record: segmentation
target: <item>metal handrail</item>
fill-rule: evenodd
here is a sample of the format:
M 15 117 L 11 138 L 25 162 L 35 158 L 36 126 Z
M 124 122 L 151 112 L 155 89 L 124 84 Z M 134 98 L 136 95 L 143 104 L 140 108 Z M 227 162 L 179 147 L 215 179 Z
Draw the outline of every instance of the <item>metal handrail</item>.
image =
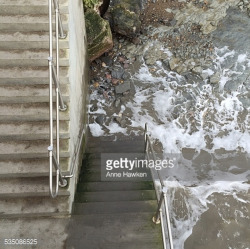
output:
M 165 224 L 168 232 L 168 237 L 170 249 L 174 249 L 173 244 L 171 226 L 170 217 L 168 208 L 167 195 L 167 189 L 161 176 L 157 170 L 157 174 L 160 181 L 161 186 L 160 193 L 157 191 L 157 187 L 156 183 L 153 178 L 154 186 L 156 191 L 156 192 L 158 203 L 157 210 L 155 215 L 153 218 L 153 222 L 157 224 L 161 223 L 162 234 L 163 238 L 164 249 L 167 249 L 166 239 L 165 232 Z M 151 154 L 154 161 L 156 161 L 156 157 L 148 132 L 147 122 L 145 125 L 145 131 L 144 135 L 145 143 L 145 149 L 146 159 L 149 160 L 150 158 L 150 154 Z M 162 208 L 164 208 L 167 220 L 163 219 L 163 213 Z M 153 177 L 152 167 L 151 171 L 152 177 Z
M 49 188 L 51 197 L 54 198 L 58 195 L 59 186 L 64 187 L 67 185 L 67 180 L 63 177 L 60 166 L 60 161 L 59 128 L 59 110 L 64 111 L 68 108 L 64 103 L 60 89 L 59 74 L 59 38 L 65 38 L 66 36 L 64 33 L 61 20 L 58 0 L 53 0 L 55 12 L 56 50 L 56 71 L 53 62 L 53 36 L 52 13 L 52 0 L 48 0 L 49 8 L 49 55 L 48 59 L 49 69 L 49 111 L 50 127 L 49 131 L 50 135 L 50 144 L 48 148 L 49 156 L 49 171 L 50 169 L 49 178 Z M 53 82 L 55 86 L 56 98 L 56 154 L 54 150 L 53 132 Z M 53 166 L 56 172 L 56 178 L 55 189 L 53 192 Z

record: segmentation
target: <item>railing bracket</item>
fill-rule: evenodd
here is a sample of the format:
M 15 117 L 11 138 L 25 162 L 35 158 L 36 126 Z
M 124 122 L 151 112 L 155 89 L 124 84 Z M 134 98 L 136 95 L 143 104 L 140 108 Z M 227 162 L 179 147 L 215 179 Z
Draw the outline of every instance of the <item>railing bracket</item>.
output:
M 66 187 L 68 185 L 68 181 L 65 179 L 63 179 L 63 183 L 59 182 L 59 186 L 62 187 Z
M 162 223 L 161 222 L 159 218 L 157 219 L 154 215 L 152 219 L 153 223 L 158 224 Z
M 62 109 L 59 105 L 59 110 L 63 112 L 67 110 L 67 105 L 64 105 Z

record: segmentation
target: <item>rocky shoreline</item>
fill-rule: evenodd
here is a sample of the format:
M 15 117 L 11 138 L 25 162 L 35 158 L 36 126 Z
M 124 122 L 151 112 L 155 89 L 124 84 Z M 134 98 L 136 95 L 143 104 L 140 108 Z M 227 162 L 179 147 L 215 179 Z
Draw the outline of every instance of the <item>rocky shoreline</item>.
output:
M 158 71 L 160 67 L 178 74 L 184 77 L 186 81 L 192 83 L 196 80 L 200 81 L 202 86 L 204 81 L 216 88 L 216 84 L 220 82 L 220 74 L 217 70 L 217 66 L 214 60 L 216 57 L 212 31 L 215 31 L 220 22 L 226 15 L 229 8 L 238 8 L 243 12 L 249 13 L 250 1 L 243 0 L 239 1 L 230 0 L 226 1 L 209 0 L 203 1 L 194 0 L 186 1 L 178 0 L 180 1 L 171 1 L 172 7 L 165 10 L 166 14 L 166 19 L 164 19 L 161 12 L 160 19 L 150 21 L 144 17 L 145 24 L 142 20 L 142 28 L 139 33 L 133 37 L 129 33 L 126 37 L 123 32 L 118 33 L 113 33 L 113 49 L 98 58 L 91 63 L 91 70 L 90 93 L 94 96 L 91 102 L 90 115 L 90 123 L 97 123 L 104 128 L 111 122 L 115 122 L 123 128 L 129 126 L 131 121 L 129 121 L 131 115 L 126 108 L 126 103 L 132 99 L 135 92 L 134 84 L 131 80 L 131 76 L 139 70 L 140 66 L 144 63 L 148 66 L 152 74 Z M 164 1 L 148 1 L 147 5 L 144 4 L 144 11 L 150 15 L 146 8 L 150 8 L 153 11 L 158 11 L 152 6 L 162 6 L 159 4 L 169 4 Z M 105 103 L 105 114 L 98 114 L 98 101 Z M 117 1 L 111 1 L 111 11 Z M 106 16 L 111 15 L 108 12 Z

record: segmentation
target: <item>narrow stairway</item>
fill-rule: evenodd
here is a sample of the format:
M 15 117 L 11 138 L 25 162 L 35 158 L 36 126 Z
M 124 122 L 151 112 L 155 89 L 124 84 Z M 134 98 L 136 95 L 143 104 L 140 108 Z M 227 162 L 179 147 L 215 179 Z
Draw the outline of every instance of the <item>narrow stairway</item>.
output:
M 161 226 L 153 224 L 152 218 L 157 207 L 157 203 L 152 181 L 128 181 L 101 181 L 101 153 L 143 153 L 144 143 L 143 137 L 118 137 L 113 136 L 109 137 L 95 138 L 90 135 L 88 142 L 88 149 L 82 167 L 73 209 L 73 214 L 69 228 L 69 236 L 67 240 L 67 248 L 110 249 L 124 248 L 135 249 L 163 249 L 161 230 Z

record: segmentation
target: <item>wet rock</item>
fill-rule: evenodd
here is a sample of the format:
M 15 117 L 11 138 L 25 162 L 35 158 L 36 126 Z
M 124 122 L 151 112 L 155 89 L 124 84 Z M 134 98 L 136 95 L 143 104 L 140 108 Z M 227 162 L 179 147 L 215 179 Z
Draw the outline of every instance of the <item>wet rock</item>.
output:
M 170 59 L 169 64 L 169 66 L 171 70 L 175 70 L 178 66 L 178 63 L 181 61 L 177 58 L 173 57 L 174 58 Z
M 231 0 L 214 0 L 206 7 L 206 11 L 204 11 L 204 8 L 198 8 L 200 7 L 193 2 L 193 1 L 188 3 L 185 8 L 178 10 L 175 16 L 176 20 L 177 20 L 177 24 L 190 23 L 194 23 L 199 24 L 204 35 L 210 33 L 216 29 L 219 22 L 221 20 L 227 15 L 227 12 L 228 8 L 232 6 L 232 7 L 237 5 L 239 1 Z
M 221 73 L 217 72 L 215 74 L 210 77 L 210 82 L 211 84 L 215 84 L 219 83 L 220 79 L 220 74 Z
M 208 78 L 209 76 L 208 72 L 202 72 L 201 75 L 202 79 L 204 80 Z
M 177 73 L 181 74 L 185 72 L 187 72 L 187 67 L 183 64 L 182 64 L 178 66 L 177 67 L 175 70 Z
M 97 124 L 101 125 L 105 122 L 106 118 L 106 116 L 104 115 L 99 115 L 96 117 L 96 121 L 95 119 L 96 123 L 99 123 Z
M 116 94 L 121 94 L 125 92 L 130 91 L 131 87 L 130 82 L 128 81 L 124 81 L 124 83 L 119 85 L 115 86 L 115 90 Z
M 112 19 L 113 27 L 114 31 L 122 35 L 132 38 L 136 37 L 139 33 L 141 29 L 141 21 L 140 21 L 138 13 L 140 13 L 141 8 L 140 4 L 140 0 L 127 0 L 121 1 L 115 0 L 113 4 L 111 10 Z
M 121 99 L 119 98 L 118 97 L 115 101 L 115 106 L 116 108 L 120 106 L 121 102 Z
M 105 66 L 111 66 L 113 62 L 110 56 L 104 56 L 101 58 L 102 62 L 103 62 L 107 65 Z
M 111 49 L 112 49 L 113 45 L 112 35 L 108 21 L 105 20 L 100 17 L 94 10 L 88 9 L 85 14 L 85 20 L 87 36 L 88 48 L 89 60 L 92 61 L 99 57 L 103 54 Z
M 96 102 L 95 104 L 94 104 L 90 107 L 90 111 L 93 112 L 97 111 L 98 109 Z
M 192 73 L 193 72 L 199 75 L 202 73 L 202 67 L 198 66 L 199 67 L 195 67 L 192 69 Z
M 118 68 L 113 70 L 112 70 L 111 74 L 113 78 L 120 79 L 122 78 L 124 73 L 124 69 L 122 68 Z

